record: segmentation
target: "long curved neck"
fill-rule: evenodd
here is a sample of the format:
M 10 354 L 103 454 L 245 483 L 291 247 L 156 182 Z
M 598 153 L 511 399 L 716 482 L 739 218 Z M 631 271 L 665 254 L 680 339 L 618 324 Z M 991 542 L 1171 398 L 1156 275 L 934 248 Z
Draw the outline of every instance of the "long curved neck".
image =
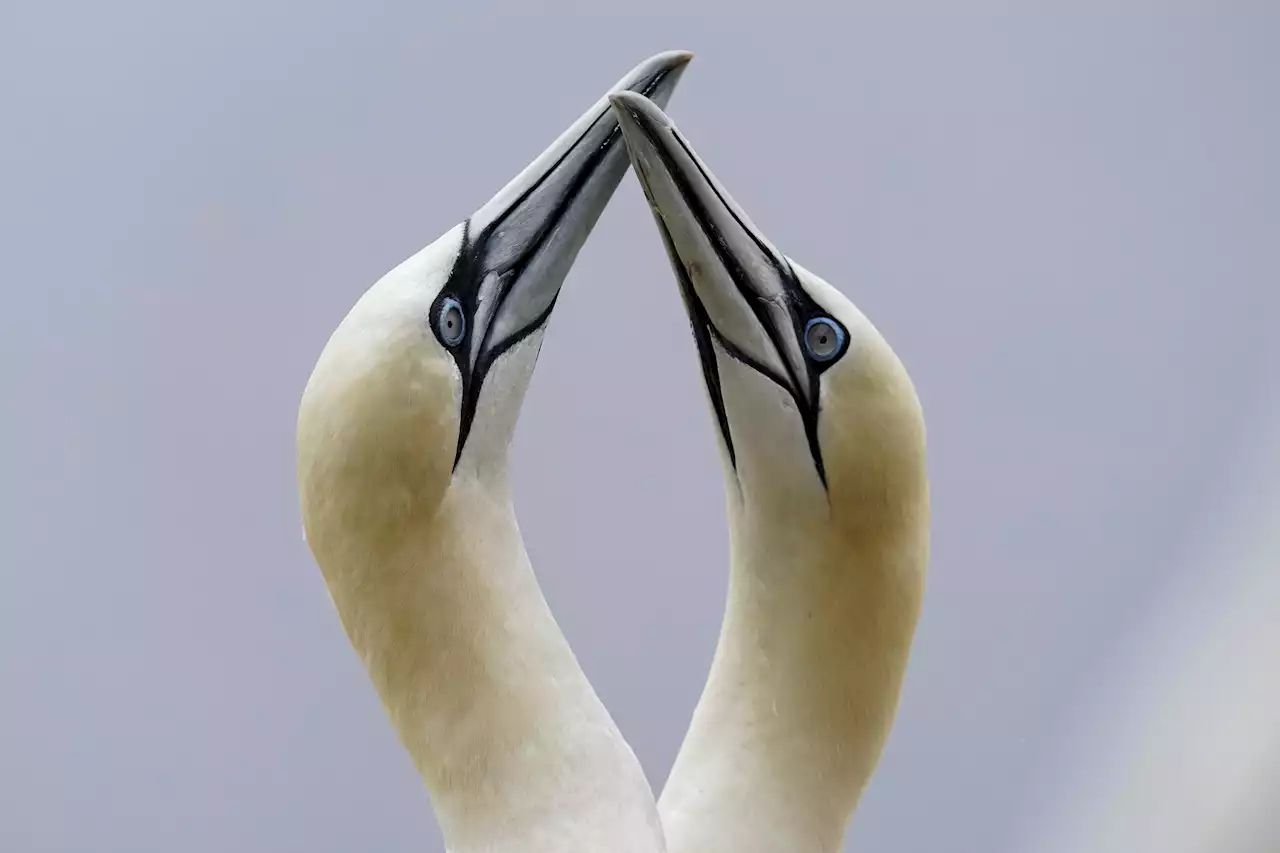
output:
M 867 539 L 833 534 L 828 526 L 785 529 L 730 503 L 731 569 L 726 612 L 709 679 L 658 805 L 671 853 L 815 853 L 839 850 L 849 816 L 878 761 L 894 717 L 921 600 L 926 543 L 911 535 Z
M 434 518 L 389 555 L 353 554 L 355 564 L 325 572 L 349 638 L 364 662 L 399 735 L 428 786 L 449 851 L 657 852 L 663 847 L 652 792 L 635 757 L 588 682 L 548 608 L 529 564 L 503 477 L 500 486 L 469 479 L 454 483 Z

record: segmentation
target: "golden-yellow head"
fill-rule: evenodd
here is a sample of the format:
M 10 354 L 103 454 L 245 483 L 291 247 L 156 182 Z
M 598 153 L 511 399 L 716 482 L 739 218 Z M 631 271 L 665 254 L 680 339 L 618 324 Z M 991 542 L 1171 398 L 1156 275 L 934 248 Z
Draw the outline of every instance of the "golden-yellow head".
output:
M 761 521 L 799 531 L 868 535 L 891 533 L 902 524 L 916 527 L 927 519 L 924 422 L 919 401 L 904 366 L 874 325 L 840 291 L 779 252 L 745 215 L 660 107 L 640 94 L 622 92 L 611 96 L 637 176 L 643 187 L 673 267 L 690 318 L 739 522 Z
M 462 483 L 505 484 L 507 449 L 547 323 L 565 277 L 629 164 L 608 98 L 602 98 L 476 213 L 382 277 L 363 295 L 335 331 L 321 355 L 303 395 L 298 420 L 298 461 L 304 523 L 310 545 L 320 561 L 335 548 L 393 548 L 402 534 L 433 515 L 447 491 Z M 634 91 L 666 103 L 692 55 L 673 50 L 648 59 L 626 75 L 613 89 Z

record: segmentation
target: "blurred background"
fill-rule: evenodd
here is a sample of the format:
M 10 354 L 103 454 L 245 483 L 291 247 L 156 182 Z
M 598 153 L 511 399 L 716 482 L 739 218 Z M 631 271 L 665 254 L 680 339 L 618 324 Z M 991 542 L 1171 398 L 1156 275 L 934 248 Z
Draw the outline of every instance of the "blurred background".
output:
M 639 59 L 671 47 L 697 52 L 669 110 L 743 208 L 782 249 L 844 291 L 878 324 L 911 371 L 927 411 L 935 506 L 930 584 L 897 726 L 848 834 L 849 851 L 1277 850 L 1280 614 L 1280 416 L 1280 216 L 1279 7 L 1266 2 L 935 6 L 792 1 L 768 10 L 727 2 L 571 3 L 17 2 L 0 6 L 0 368 L 3 384 L 0 568 L 0 849 L 7 851 L 440 850 L 429 802 L 341 629 L 301 535 L 293 455 L 298 396 L 330 332 L 369 283 L 482 204 Z M 564 286 L 513 447 L 517 511 L 543 589 L 587 673 L 660 788 L 706 676 L 722 610 L 727 548 L 720 469 L 693 346 L 665 256 L 637 184 L 627 176 Z

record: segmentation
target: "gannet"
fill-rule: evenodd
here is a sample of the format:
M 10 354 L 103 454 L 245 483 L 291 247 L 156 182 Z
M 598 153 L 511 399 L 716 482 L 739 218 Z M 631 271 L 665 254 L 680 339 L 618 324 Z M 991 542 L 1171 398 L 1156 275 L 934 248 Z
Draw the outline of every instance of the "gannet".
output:
M 457 852 L 655 853 L 663 847 L 653 795 L 637 760 L 585 677 L 540 592 L 518 530 L 508 478 L 508 446 L 551 310 L 568 270 L 629 165 L 614 117 L 604 96 L 529 166 L 467 219 L 390 271 L 363 294 L 326 344 L 302 395 L 297 428 L 297 460 L 305 536 L 350 640 L 366 668 L 391 721 L 427 786 L 448 850 Z M 692 54 L 668 51 L 637 66 L 615 86 L 666 102 Z
M 707 683 L 658 804 L 670 853 L 795 853 L 838 850 L 850 815 L 877 762 L 894 716 L 921 604 L 929 549 L 929 499 L 922 409 L 904 366 L 871 322 L 838 290 L 779 252 L 739 208 L 658 105 L 638 94 L 611 95 L 634 168 L 651 207 L 689 315 L 724 463 L 731 562 L 726 611 Z

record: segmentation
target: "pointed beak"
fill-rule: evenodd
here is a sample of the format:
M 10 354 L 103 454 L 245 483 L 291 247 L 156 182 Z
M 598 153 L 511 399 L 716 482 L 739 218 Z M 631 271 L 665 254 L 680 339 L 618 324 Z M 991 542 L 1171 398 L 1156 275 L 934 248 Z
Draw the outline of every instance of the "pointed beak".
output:
M 527 215 L 538 210 L 546 213 L 546 204 L 534 204 L 549 200 L 575 182 L 585 168 L 592 172 L 599 172 L 602 200 L 606 201 L 626 170 L 627 156 L 621 152 L 606 162 L 594 160 L 603 145 L 613 150 L 612 142 L 617 133 L 617 121 L 609 109 L 609 97 L 615 93 L 636 92 L 663 106 L 667 103 L 693 54 L 685 51 L 668 51 L 649 58 L 631 70 L 570 126 L 541 154 L 478 210 L 471 218 L 473 233 L 480 233 L 500 221 L 512 219 L 520 210 L 526 214 L 520 219 L 535 218 Z
M 826 478 L 817 439 L 820 375 L 826 367 L 805 353 L 806 325 L 823 313 L 801 285 L 791 262 L 751 222 L 658 104 L 638 93 L 621 91 L 610 96 L 636 174 L 644 190 L 676 276 L 696 340 L 706 383 L 731 463 L 736 465 L 734 447 L 719 378 L 719 351 L 771 380 L 791 395 L 800 414 L 820 477 Z
M 464 399 L 458 449 L 459 457 L 473 418 L 483 380 L 494 360 L 547 321 L 562 285 L 579 252 L 630 164 L 607 93 L 465 223 L 462 247 L 450 277 L 446 295 L 457 300 L 468 321 L 467 337 L 453 353 L 464 378 Z M 635 67 L 610 90 L 634 92 L 666 104 L 693 54 L 682 51 L 671 51 L 656 55 Z
M 801 347 L 803 330 L 795 303 L 804 297 L 789 262 L 747 217 L 659 106 L 643 95 L 627 92 L 610 95 L 636 173 L 657 222 L 691 316 L 709 325 L 709 333 L 730 355 L 746 363 L 790 392 L 803 408 L 816 405 L 817 382 Z
M 473 369 L 490 348 L 499 346 L 544 321 L 577 255 L 617 187 L 629 164 L 615 116 L 605 95 L 590 108 L 528 166 L 469 219 L 468 238 L 480 283 L 469 356 Z M 622 78 L 611 91 L 635 91 L 664 104 L 668 100 L 693 54 L 672 50 L 647 59 Z

